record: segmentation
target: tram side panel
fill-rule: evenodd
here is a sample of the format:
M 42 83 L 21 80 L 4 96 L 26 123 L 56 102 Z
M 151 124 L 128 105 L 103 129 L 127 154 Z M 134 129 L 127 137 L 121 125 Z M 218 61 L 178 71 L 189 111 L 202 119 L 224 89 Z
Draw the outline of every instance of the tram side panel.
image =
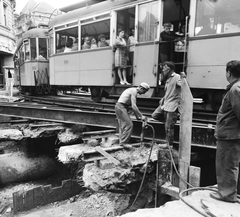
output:
M 50 84 L 52 85 L 87 86 L 109 86 L 113 85 L 113 81 L 114 77 L 112 73 L 112 69 L 113 65 L 112 61 L 113 57 L 112 56 L 113 54 L 112 49 L 108 48 L 107 49 L 95 50 L 89 50 L 78 52 L 55 55 L 50 58 Z
M 195 40 L 189 41 L 188 61 L 188 74 L 187 78 L 191 88 L 200 88 L 221 89 L 225 89 L 226 85 L 228 84 L 226 80 L 225 73 L 225 68 L 227 62 L 234 59 L 238 59 L 240 52 L 240 36 L 234 36 L 230 37 L 211 38 L 199 40 Z
M 188 59 L 187 78 L 189 84 L 191 88 L 192 92 L 194 98 L 198 98 L 202 100 L 202 104 L 195 104 L 195 109 L 201 109 L 213 111 L 218 111 L 226 87 L 228 83 L 226 79 L 226 63 L 231 60 L 238 59 L 240 52 L 240 43 L 239 36 L 229 36 L 225 37 L 221 37 L 209 38 L 210 37 L 196 38 L 189 41 Z
M 142 82 L 146 82 L 152 87 L 156 87 L 158 76 L 157 77 L 158 55 L 158 45 L 153 42 L 149 42 L 147 43 L 139 44 L 135 47 L 134 58 L 134 68 L 133 73 L 134 71 L 133 78 L 133 85 L 138 85 Z
M 24 86 L 36 86 L 36 83 L 46 84 L 48 83 L 47 76 L 48 78 L 49 63 L 46 61 L 47 62 L 29 61 L 31 62 L 26 62 L 22 65 L 20 67 L 20 73 L 21 85 Z

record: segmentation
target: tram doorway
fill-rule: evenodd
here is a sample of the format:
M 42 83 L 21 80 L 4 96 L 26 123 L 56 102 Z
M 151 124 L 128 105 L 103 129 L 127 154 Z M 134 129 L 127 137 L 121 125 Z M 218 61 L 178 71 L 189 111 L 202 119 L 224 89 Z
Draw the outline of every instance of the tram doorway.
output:
M 126 64 L 125 69 L 120 69 L 116 67 L 116 73 L 118 78 L 115 83 L 120 83 L 119 76 L 120 78 L 119 73 L 124 77 L 124 73 L 126 73 L 126 79 L 128 83 L 132 83 L 133 81 L 133 71 L 134 51 L 136 41 L 135 34 L 135 12 L 136 9 L 135 6 L 133 7 L 122 10 L 117 11 L 117 15 L 116 34 L 117 38 L 119 38 L 120 31 L 122 30 L 124 31 L 124 35 L 123 39 L 121 39 L 126 45 L 121 48 L 119 52 L 115 52 L 115 67 L 119 64 L 117 60 L 117 59 L 121 59 L 125 58 Z
M 176 67 L 176 71 L 179 72 L 185 70 L 187 58 L 187 43 L 186 38 L 187 40 L 188 24 L 188 19 L 185 19 L 189 16 L 190 4 L 190 0 L 169 0 L 167 1 L 163 1 L 163 11 L 161 27 L 160 33 L 159 56 L 159 64 L 161 70 L 161 64 L 166 60 L 175 62 Z M 167 23 L 171 25 L 169 34 L 172 36 L 172 39 L 164 37 L 163 33 L 165 30 L 163 25 Z M 167 54 L 166 59 L 161 59 L 161 54 Z M 167 46 L 168 50 L 165 50 Z

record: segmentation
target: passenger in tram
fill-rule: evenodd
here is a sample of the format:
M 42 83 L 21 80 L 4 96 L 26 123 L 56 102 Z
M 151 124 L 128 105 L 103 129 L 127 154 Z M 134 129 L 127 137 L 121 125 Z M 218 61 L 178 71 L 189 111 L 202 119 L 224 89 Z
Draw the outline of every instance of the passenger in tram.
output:
M 89 36 L 85 36 L 84 40 L 84 44 L 82 46 L 82 50 L 90 49 L 91 48 L 91 44 L 90 37 Z
M 160 43 L 160 59 L 161 63 L 164 63 L 166 61 L 171 61 L 173 60 L 174 46 L 174 41 L 179 39 L 179 35 L 178 37 L 174 32 L 170 31 L 172 26 L 171 23 L 164 23 L 164 31 L 161 32 L 160 37 L 163 43 Z
M 105 47 L 109 46 L 109 45 L 106 40 L 106 36 L 104 34 L 100 34 L 98 37 L 99 41 L 98 43 L 98 47 Z
M 130 105 L 135 115 L 138 120 L 146 121 L 147 119 L 139 110 L 136 104 L 137 96 L 138 95 L 145 94 L 150 88 L 148 84 L 144 82 L 137 87 L 132 87 L 125 89 L 119 98 L 115 106 L 115 111 L 117 118 L 119 126 L 119 144 L 124 147 L 126 148 L 130 148 L 131 146 L 127 144 L 131 138 L 133 126 L 133 123 L 128 113 Z
M 240 195 L 240 173 L 239 169 L 240 159 L 240 61 L 236 60 L 232 60 L 226 64 L 226 78 L 229 83 L 226 89 L 226 92 L 223 98 L 221 107 L 218 112 L 214 136 L 217 140 L 216 163 L 216 174 L 217 178 L 218 192 L 211 193 L 210 196 L 215 199 L 222 201 L 234 203 L 235 202 L 240 202 L 237 195 Z
M 44 61 L 47 59 L 44 57 L 44 53 L 41 49 L 40 52 L 39 56 L 35 58 L 35 60 Z
M 128 39 L 128 43 L 126 44 L 130 45 L 129 50 L 129 59 L 130 65 L 134 66 L 133 65 L 134 58 L 134 54 L 135 46 L 137 42 L 135 39 L 134 35 L 135 31 L 134 29 L 135 28 L 131 29 L 129 38 Z M 130 71 L 130 75 L 132 75 L 133 68 L 133 66 Z
M 73 44 L 71 51 L 77 51 L 78 49 L 78 38 L 76 38 L 74 43 Z
M 212 28 L 211 27 L 211 23 L 209 19 L 208 17 L 208 19 L 204 19 L 202 23 L 202 28 L 198 33 L 197 35 L 204 35 L 215 34 L 216 32 L 217 31 Z
M 28 52 L 30 51 L 26 52 L 26 56 L 25 61 L 30 61 L 30 52 Z
M 116 67 L 118 71 L 118 75 L 120 80 L 120 84 L 125 85 L 129 85 L 131 84 L 127 82 L 127 78 L 126 71 L 128 57 L 127 56 L 127 48 L 126 46 L 127 44 L 124 38 L 124 30 L 120 29 L 118 31 L 118 36 L 115 42 L 116 51 L 115 52 L 115 67 Z
M 64 50 L 64 46 L 60 45 L 58 45 L 56 49 L 56 53 L 62 53 Z
M 152 118 L 159 121 L 164 121 L 165 125 L 166 140 L 170 146 L 171 147 L 173 146 L 174 136 L 174 127 L 175 125 L 180 112 L 180 108 L 181 86 L 181 77 L 185 77 L 186 76 L 184 72 L 181 73 L 181 75 L 175 73 L 175 65 L 172 61 L 167 61 L 163 63 L 163 67 L 162 71 L 163 75 L 163 79 L 166 79 L 165 88 L 165 93 L 161 100 L 160 99 L 159 105 L 153 113 Z
M 97 44 L 97 42 L 95 38 L 93 36 L 91 39 L 91 49 L 94 49 L 98 47 Z
M 73 43 L 73 39 L 72 38 L 68 38 L 67 43 L 66 41 L 66 46 L 64 50 L 64 52 L 70 52 L 72 49 Z

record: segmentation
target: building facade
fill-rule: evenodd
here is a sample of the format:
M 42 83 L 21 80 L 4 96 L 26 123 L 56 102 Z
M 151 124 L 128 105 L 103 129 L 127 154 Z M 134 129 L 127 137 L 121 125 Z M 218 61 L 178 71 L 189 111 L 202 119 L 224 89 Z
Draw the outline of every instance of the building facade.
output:
M 36 28 L 40 26 L 41 25 L 48 26 L 49 21 L 54 18 L 54 17 L 60 13 L 57 9 L 54 8 L 46 2 L 44 1 L 38 3 L 34 0 L 29 0 L 15 20 L 16 36 L 16 41 L 20 40 L 22 38 L 22 34 L 31 28 Z
M 13 56 L 15 49 L 16 43 L 15 39 L 14 26 L 14 13 L 16 4 L 16 0 L 0 0 L 0 88 L 3 87 L 4 83 L 5 83 L 4 79 L 4 75 L 5 71 L 4 66 L 12 66 L 13 68 Z

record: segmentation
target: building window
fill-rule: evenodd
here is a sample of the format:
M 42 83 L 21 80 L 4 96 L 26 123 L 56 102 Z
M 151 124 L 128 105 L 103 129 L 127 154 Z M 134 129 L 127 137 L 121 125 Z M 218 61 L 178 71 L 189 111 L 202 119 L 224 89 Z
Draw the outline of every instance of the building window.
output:
M 3 4 L 4 20 L 3 23 L 4 21 L 3 25 L 7 26 L 7 5 L 5 4 Z

